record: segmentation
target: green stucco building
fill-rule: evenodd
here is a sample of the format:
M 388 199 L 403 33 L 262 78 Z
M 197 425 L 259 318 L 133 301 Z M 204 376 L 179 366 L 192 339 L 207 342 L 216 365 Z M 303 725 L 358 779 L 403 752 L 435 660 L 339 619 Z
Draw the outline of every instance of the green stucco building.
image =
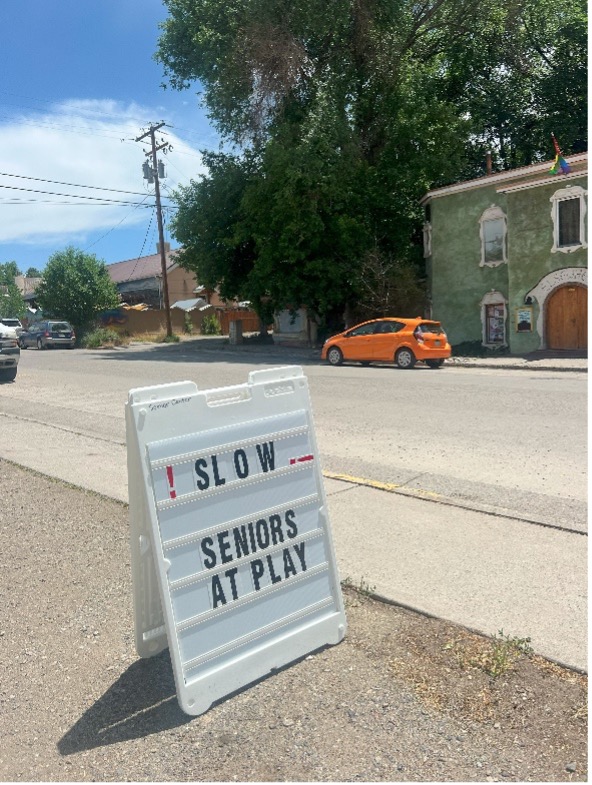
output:
M 571 170 L 568 174 L 551 174 L 552 161 L 478 178 L 428 192 L 422 201 L 425 209 L 424 252 L 427 263 L 429 315 L 442 322 L 453 346 L 478 343 L 491 350 L 505 349 L 516 355 L 543 349 L 587 349 L 587 153 L 565 157 Z

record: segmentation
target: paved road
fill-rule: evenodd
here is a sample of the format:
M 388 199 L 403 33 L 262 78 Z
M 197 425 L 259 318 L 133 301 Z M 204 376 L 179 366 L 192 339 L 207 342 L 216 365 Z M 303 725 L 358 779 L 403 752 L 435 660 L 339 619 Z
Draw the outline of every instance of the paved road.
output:
M 492 634 L 502 627 L 508 633 L 530 637 L 539 652 L 579 667 L 586 667 L 586 375 L 451 367 L 436 372 L 421 368 L 406 373 L 392 368 L 329 367 L 305 363 L 311 389 L 318 439 L 325 471 L 340 571 L 356 582 L 364 580 L 383 596 Z M 140 347 L 110 352 L 23 352 L 17 384 L 0 387 L 0 456 L 121 500 L 127 500 L 123 410 L 129 388 L 190 378 L 202 389 L 244 382 L 250 369 L 289 363 L 291 359 L 242 353 L 204 351 L 194 342 L 178 346 Z

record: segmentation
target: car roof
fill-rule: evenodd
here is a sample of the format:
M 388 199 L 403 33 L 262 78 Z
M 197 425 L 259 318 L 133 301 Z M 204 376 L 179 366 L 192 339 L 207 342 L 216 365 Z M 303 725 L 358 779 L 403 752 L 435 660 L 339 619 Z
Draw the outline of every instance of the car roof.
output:
M 391 321 L 406 323 L 420 322 L 434 324 L 440 324 L 440 321 L 425 318 L 420 316 L 414 317 L 382 317 L 364 321 L 352 326 L 352 327 L 346 329 L 353 329 L 362 325 L 376 323 L 376 322 Z

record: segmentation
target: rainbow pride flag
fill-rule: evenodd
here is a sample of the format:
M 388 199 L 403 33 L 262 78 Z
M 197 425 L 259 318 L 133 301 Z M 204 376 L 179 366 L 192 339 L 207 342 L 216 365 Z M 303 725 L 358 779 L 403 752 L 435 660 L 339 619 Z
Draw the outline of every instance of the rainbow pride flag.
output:
M 556 154 L 555 160 L 553 165 L 551 169 L 550 168 L 550 173 L 554 175 L 560 173 L 567 174 L 572 170 L 566 160 L 562 157 L 560 148 L 554 135 L 555 134 L 551 134 Z

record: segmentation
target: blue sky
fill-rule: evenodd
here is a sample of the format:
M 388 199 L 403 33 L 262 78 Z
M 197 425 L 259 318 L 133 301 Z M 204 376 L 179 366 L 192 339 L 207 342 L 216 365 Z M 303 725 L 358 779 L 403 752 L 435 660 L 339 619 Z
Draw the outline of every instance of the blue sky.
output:
M 142 178 L 145 145 L 133 141 L 152 123 L 167 122 L 166 138 L 174 147 L 164 159 L 167 177 L 163 182 L 163 196 L 180 184 L 185 185 L 203 171 L 199 150 L 217 148 L 218 139 L 198 101 L 198 86 L 182 92 L 162 88 L 164 77 L 161 66 L 153 60 L 159 34 L 158 24 L 168 16 L 162 0 L 1 0 L 0 95 L 0 262 L 15 260 L 24 273 L 31 266 L 42 270 L 50 256 L 70 244 L 94 254 L 109 264 L 156 252 L 157 234 L 153 189 Z M 165 240 L 177 245 L 165 226 Z

